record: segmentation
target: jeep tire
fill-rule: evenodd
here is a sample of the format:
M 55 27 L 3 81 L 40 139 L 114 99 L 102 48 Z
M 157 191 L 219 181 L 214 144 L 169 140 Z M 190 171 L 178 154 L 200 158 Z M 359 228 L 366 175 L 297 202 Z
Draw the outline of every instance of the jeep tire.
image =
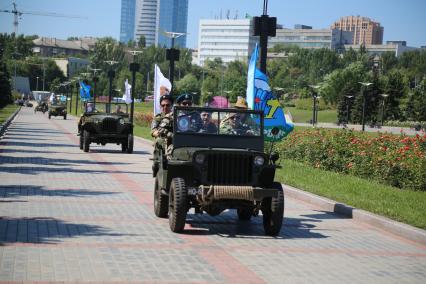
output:
M 79 146 L 82 151 L 83 149 L 84 139 L 83 134 L 81 131 L 79 134 Z
M 84 130 L 83 133 L 83 148 L 84 152 L 89 152 L 90 146 L 90 132 L 86 130 Z
M 171 182 L 170 190 L 169 195 L 169 210 L 168 208 L 169 216 L 169 224 L 171 231 L 175 232 L 175 233 L 183 231 L 185 224 L 188 207 L 187 206 L 187 190 L 184 179 L 180 178 L 173 178 Z
M 133 153 L 134 138 L 132 134 L 129 134 L 127 140 L 127 149 L 126 149 L 129 154 Z
M 65 121 L 67 118 L 67 114 L 66 115 L 65 113 L 63 117 Z
M 157 217 L 163 218 L 167 218 L 168 214 L 168 210 L 169 202 L 168 196 L 161 193 L 161 189 L 159 185 L 158 177 L 155 177 L 154 199 L 154 212 Z
M 277 197 L 265 198 L 262 202 L 263 225 L 264 227 L 265 235 L 274 236 L 279 235 L 282 225 L 284 209 L 284 196 L 282 187 L 280 183 L 274 182 L 271 187 L 277 190 Z
M 51 113 L 49 111 L 48 116 L 48 118 L 51 119 Z

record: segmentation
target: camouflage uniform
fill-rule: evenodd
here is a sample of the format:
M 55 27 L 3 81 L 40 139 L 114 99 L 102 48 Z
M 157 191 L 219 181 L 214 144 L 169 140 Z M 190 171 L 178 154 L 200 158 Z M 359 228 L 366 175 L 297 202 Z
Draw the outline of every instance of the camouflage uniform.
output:
M 162 113 L 155 116 L 152 122 L 151 129 L 151 136 L 156 130 L 159 132 L 159 136 L 155 140 L 156 148 L 164 149 L 168 158 L 170 158 L 173 150 L 172 138 L 173 136 L 173 112 L 166 114 Z
M 236 122 L 238 123 L 234 126 L 233 127 L 228 119 L 221 121 L 219 133 L 221 134 L 236 135 L 242 135 L 246 134 L 246 132 L 250 131 L 250 127 L 247 125 L 240 122 Z

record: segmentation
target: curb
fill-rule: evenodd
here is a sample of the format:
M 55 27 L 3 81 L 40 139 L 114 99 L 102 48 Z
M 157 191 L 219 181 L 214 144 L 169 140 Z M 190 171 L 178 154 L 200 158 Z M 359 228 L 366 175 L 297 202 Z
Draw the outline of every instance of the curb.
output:
M 19 106 L 11 116 L 0 126 L 0 138 L 5 133 L 8 127 L 15 117 L 19 112 L 21 110 L 22 106 Z
M 303 191 L 288 185 L 282 184 L 284 190 L 286 195 L 292 198 L 298 199 L 318 206 L 327 211 L 333 212 L 353 219 L 360 222 L 365 223 L 388 232 L 415 242 L 422 245 L 426 245 L 426 231 L 385 217 L 374 214 L 364 210 L 355 208 L 345 204 L 341 203 Z

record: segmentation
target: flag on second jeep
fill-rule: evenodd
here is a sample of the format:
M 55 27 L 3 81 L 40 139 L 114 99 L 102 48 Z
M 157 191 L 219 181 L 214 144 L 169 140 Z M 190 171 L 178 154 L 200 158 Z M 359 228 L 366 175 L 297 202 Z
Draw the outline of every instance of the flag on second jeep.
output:
M 162 95 L 170 93 L 170 92 L 172 88 L 171 82 L 162 74 L 160 69 L 158 65 L 156 64 L 155 63 L 154 88 L 154 115 L 155 115 L 161 112 L 160 107 L 160 98 Z
M 87 85 L 82 81 L 79 82 L 80 86 L 80 97 L 81 101 L 86 101 L 90 99 L 90 92 L 91 86 L 87 84 Z
M 253 52 L 249 63 L 247 83 L 247 89 L 246 98 L 249 108 L 257 110 L 262 110 L 264 113 L 264 136 L 266 141 L 280 141 L 292 131 L 294 127 L 290 117 L 285 115 L 284 110 L 277 98 L 272 92 L 269 85 L 269 80 L 267 76 L 256 67 L 256 65 L 258 54 L 258 47 L 257 44 Z M 272 133 L 272 128 L 278 128 L 279 130 L 278 134 L 274 135 Z

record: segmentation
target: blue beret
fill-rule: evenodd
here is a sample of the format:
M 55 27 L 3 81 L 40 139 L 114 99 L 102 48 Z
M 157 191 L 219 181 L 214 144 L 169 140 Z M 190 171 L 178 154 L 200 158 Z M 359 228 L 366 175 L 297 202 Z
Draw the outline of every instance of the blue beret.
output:
M 191 103 L 193 99 L 192 95 L 188 94 L 181 94 L 181 95 L 177 97 L 176 102 L 179 104 L 184 101 L 186 101 L 184 100 L 191 101 Z

